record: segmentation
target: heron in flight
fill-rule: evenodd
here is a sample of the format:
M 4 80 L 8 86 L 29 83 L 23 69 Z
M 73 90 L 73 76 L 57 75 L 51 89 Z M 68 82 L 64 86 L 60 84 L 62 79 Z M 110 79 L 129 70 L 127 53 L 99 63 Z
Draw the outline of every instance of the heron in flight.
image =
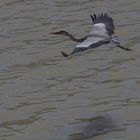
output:
M 115 46 L 127 51 L 129 51 L 132 49 L 122 47 L 119 42 L 117 36 L 113 36 L 115 28 L 113 20 L 110 16 L 105 13 L 104 15 L 103 13 L 97 16 L 96 14 L 90 15 L 90 16 L 92 20 L 92 28 L 90 34 L 82 38 L 76 38 L 69 33 L 65 31 L 53 32 L 50 34 L 63 35 L 68 36 L 70 39 L 76 42 L 81 42 L 80 44 L 76 46 L 74 50 L 69 54 L 66 53 L 62 51 L 61 52 L 64 57 L 67 57 L 73 54 L 84 51 L 90 49 L 98 47 L 102 45 L 111 43 L 112 44 Z

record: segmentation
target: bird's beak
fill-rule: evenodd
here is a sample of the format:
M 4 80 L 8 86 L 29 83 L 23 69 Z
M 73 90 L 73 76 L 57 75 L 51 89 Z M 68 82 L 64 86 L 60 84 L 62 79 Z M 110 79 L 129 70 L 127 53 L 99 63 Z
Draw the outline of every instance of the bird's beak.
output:
M 54 34 L 54 32 L 50 32 L 49 34 Z
M 58 32 L 51 32 L 48 34 L 58 34 Z

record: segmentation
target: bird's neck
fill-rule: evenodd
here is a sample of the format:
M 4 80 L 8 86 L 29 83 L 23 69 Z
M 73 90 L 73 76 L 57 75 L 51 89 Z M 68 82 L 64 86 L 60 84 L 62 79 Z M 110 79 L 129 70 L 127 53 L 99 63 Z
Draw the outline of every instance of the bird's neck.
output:
M 74 36 L 70 34 L 67 32 L 66 31 L 66 36 L 67 36 L 72 40 L 76 42 L 80 42 L 84 41 L 87 37 L 87 36 L 82 38 L 78 38 L 80 39 L 74 37 Z

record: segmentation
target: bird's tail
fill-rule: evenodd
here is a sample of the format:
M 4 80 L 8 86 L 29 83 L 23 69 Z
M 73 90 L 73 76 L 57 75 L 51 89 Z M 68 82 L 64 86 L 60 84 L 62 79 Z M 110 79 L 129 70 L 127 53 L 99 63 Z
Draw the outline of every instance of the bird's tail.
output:
M 64 57 L 68 57 L 70 55 L 62 51 L 61 52 Z

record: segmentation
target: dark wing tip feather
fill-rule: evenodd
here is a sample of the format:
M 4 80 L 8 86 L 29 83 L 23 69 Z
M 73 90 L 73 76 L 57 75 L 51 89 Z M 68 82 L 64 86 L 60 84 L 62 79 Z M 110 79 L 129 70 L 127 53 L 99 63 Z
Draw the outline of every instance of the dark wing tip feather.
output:
M 96 14 L 92 14 L 94 15 L 90 15 L 90 16 L 92 20 L 93 23 L 97 18 Z
M 90 16 L 91 17 L 93 24 L 95 19 L 91 14 Z
M 101 17 L 103 17 L 103 13 L 101 13 Z
M 96 14 L 93 14 L 95 20 L 96 18 L 97 20 L 97 18 Z

